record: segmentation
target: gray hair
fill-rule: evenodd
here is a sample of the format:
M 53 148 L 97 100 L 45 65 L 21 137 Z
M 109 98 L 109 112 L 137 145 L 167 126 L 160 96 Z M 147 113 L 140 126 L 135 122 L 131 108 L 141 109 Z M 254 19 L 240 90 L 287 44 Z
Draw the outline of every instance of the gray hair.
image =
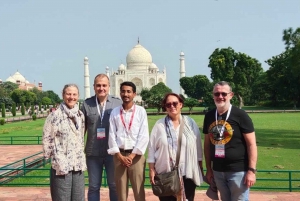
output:
M 216 86 L 224 86 L 228 85 L 230 89 L 230 92 L 232 92 L 232 88 L 229 83 L 230 82 L 225 81 L 222 81 L 218 82 L 214 85 L 214 89 Z
M 78 92 L 78 96 L 79 94 L 79 89 L 77 85 L 72 83 L 68 84 L 67 83 L 64 87 L 62 91 L 62 96 L 64 94 L 66 89 L 69 87 L 73 87 L 77 88 Z

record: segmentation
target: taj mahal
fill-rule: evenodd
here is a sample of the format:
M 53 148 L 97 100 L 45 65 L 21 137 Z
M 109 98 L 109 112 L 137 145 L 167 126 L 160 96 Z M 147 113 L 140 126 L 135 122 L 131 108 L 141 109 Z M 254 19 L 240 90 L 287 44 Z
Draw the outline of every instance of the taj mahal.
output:
M 152 87 L 160 82 L 166 84 L 167 76 L 167 72 L 165 67 L 160 70 L 155 63 L 153 63 L 152 57 L 149 51 L 141 45 L 138 40 L 138 44 L 133 47 L 129 52 L 126 57 L 126 65 L 120 64 L 117 71 L 110 70 L 110 68 L 106 66 L 105 71 L 106 75 L 110 78 L 110 95 L 120 97 L 120 84 L 125 81 L 129 81 L 133 82 L 136 86 L 136 94 L 135 101 L 142 101 L 140 94 L 143 88 L 151 89 Z M 84 97 L 85 99 L 90 97 L 89 65 L 89 61 L 86 56 L 84 59 Z M 180 54 L 180 78 L 185 77 L 185 69 L 184 54 L 182 51 Z M 179 93 L 184 94 L 182 87 Z
M 36 83 L 31 83 L 17 70 L 14 74 L 9 76 L 5 81 L 7 82 L 11 82 L 17 84 L 19 89 L 23 90 L 27 90 L 28 91 L 33 89 L 36 88 L 41 91 L 42 91 L 42 82 L 38 82 L 37 86 Z M 0 84 L 4 83 L 3 82 L 0 78 Z

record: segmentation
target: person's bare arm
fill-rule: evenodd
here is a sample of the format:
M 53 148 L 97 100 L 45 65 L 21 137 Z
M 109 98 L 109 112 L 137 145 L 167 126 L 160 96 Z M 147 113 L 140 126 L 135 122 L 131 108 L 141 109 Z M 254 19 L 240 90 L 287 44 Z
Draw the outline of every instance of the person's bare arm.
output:
M 155 164 L 153 163 L 148 163 L 149 167 L 149 176 L 151 184 L 154 184 L 154 177 L 156 173 L 155 168 Z
M 257 149 L 255 132 L 250 133 L 244 134 L 243 135 L 244 137 L 246 142 L 248 155 L 249 164 L 249 168 L 251 168 L 256 169 L 257 157 Z M 256 176 L 254 172 L 249 170 L 248 170 L 246 175 L 244 183 L 249 187 L 253 186 L 255 184 L 256 180 Z
M 211 178 L 213 177 L 213 173 L 211 165 L 210 147 L 210 139 L 208 134 L 203 135 L 205 136 L 204 141 L 204 153 L 206 165 L 206 176 L 209 183 L 211 182 Z

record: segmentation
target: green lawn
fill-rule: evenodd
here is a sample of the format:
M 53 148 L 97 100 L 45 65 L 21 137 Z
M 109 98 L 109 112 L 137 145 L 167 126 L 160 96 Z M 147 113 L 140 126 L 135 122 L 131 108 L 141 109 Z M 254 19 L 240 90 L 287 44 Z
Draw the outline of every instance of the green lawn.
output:
M 257 168 L 260 170 L 268 170 L 268 172 L 259 172 L 257 176 L 259 178 L 288 178 L 286 173 L 279 173 L 269 172 L 272 170 L 299 170 L 300 164 L 300 156 L 299 152 L 300 144 L 300 126 L 299 122 L 300 118 L 300 113 L 252 113 L 254 114 L 249 114 L 253 121 L 255 127 L 258 147 L 258 161 Z M 0 126 L 0 137 L 5 136 L 41 136 L 44 122 L 44 119 L 39 119 L 36 121 L 31 121 L 11 123 Z M 164 117 L 164 115 L 148 115 L 149 125 L 149 131 L 158 119 Z M 190 115 L 197 123 L 201 130 L 202 130 L 204 115 Z M 270 182 L 262 181 L 258 181 L 259 186 L 263 186 L 267 187 L 270 186 Z M 279 186 L 283 185 L 287 186 L 287 182 L 272 182 L 272 186 Z M 294 187 L 300 187 L 300 181 L 292 183 Z M 293 174 L 293 178 L 300 178 L 300 173 Z
M 294 160 L 295 158 L 300 156 L 299 152 L 300 142 L 300 126 L 299 122 L 300 118 L 300 113 L 257 113 L 259 114 L 253 113 L 254 114 L 249 114 L 253 121 L 255 127 L 257 140 L 259 161 L 258 159 L 258 169 L 265 170 L 275 169 L 279 167 L 290 170 L 298 170 L 300 166 L 300 160 Z M 30 120 L 30 121 L 19 122 L 7 124 L 0 126 L 0 142 L 2 137 L 21 136 L 42 136 L 42 131 L 45 119 L 39 119 L 35 121 Z M 158 119 L 164 117 L 164 115 L 148 115 L 149 128 L 150 132 L 153 126 Z M 202 131 L 204 115 L 190 115 L 196 122 Z

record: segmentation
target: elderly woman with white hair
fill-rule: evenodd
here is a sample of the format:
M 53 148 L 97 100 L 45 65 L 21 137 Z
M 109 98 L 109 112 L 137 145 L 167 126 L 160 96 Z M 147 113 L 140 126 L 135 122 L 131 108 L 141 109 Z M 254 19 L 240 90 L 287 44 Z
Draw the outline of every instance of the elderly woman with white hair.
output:
M 85 130 L 84 115 L 79 109 L 77 104 L 79 97 L 79 91 L 77 85 L 73 84 L 68 84 L 64 86 L 62 94 L 63 101 L 54 112 L 50 113 L 45 122 L 43 130 L 43 146 L 44 156 L 46 159 L 51 158 L 50 188 L 52 200 L 57 201 L 84 201 L 85 197 L 85 189 L 84 172 L 86 169 L 86 161 L 84 151 L 84 134 Z

